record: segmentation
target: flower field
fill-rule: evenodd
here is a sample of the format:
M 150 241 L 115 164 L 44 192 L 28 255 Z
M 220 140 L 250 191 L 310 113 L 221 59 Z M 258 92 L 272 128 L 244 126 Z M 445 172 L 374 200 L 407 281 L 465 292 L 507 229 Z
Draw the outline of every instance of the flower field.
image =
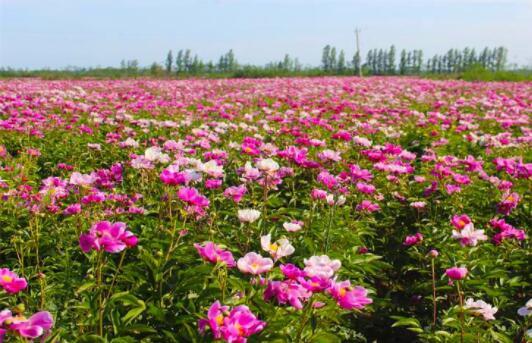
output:
M 531 255 L 528 237 L 532 215 L 531 83 L 475 83 L 399 78 L 370 78 L 331 77 L 245 80 L 86 80 L 80 81 L 2 80 L 0 88 L 0 341 L 46 340 L 52 342 L 366 342 L 526 342 L 532 320 Z

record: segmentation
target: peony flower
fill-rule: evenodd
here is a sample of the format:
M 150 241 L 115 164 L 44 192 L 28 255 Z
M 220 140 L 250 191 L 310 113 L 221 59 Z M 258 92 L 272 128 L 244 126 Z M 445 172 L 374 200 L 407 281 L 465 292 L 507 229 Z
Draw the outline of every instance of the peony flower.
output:
M 516 208 L 520 200 L 520 197 L 518 193 L 512 193 L 508 194 L 508 191 L 507 193 L 503 195 L 503 200 L 498 204 L 497 205 L 497 211 L 502 214 L 505 215 L 509 215 L 512 209 Z
M 367 200 L 363 200 L 361 203 L 356 206 L 356 210 L 359 211 L 367 212 L 371 213 L 372 212 L 378 211 L 380 210 L 380 206 L 377 204 L 370 202 L 372 201 Z
M 239 203 L 242 200 L 243 196 L 247 193 L 247 189 L 245 185 L 243 183 L 242 185 L 229 187 L 224 191 L 224 197 L 232 199 L 235 203 Z
M 92 226 L 89 232 L 80 236 L 79 241 L 80 246 L 83 252 L 87 253 L 92 249 L 99 251 L 103 248 L 106 252 L 113 253 L 117 253 L 122 251 L 127 248 L 136 246 L 138 242 L 138 238 L 131 232 L 125 229 L 127 228 L 126 223 L 120 222 L 112 223 L 108 221 L 104 221 L 96 223 Z
M 498 311 L 497 307 L 494 307 L 487 303 L 482 300 L 475 301 L 471 298 L 467 298 L 465 304 L 465 308 L 470 310 L 473 314 L 482 316 L 486 320 L 495 320 L 494 314 Z
M 25 278 L 19 278 L 17 274 L 13 272 L 6 268 L 0 268 L 0 285 L 6 292 L 10 294 L 14 294 L 19 292 L 27 287 L 27 282 Z
M 404 243 L 403 241 L 403 245 L 409 246 L 416 245 L 422 242 L 423 240 L 423 235 L 420 233 L 416 233 L 415 235 L 411 235 L 406 237 Z
M 247 306 L 241 305 L 233 308 L 225 319 L 221 330 L 223 339 L 230 343 L 233 342 L 238 343 L 240 342 L 245 343 L 247 338 L 252 335 L 263 330 L 266 325 L 266 323 L 257 319 L 257 317 L 251 312 Z
M 451 280 L 460 280 L 466 277 L 466 276 L 468 272 L 467 268 L 463 267 L 453 267 L 446 270 L 445 273 Z
M 308 259 L 304 259 L 305 268 L 304 269 L 307 277 L 313 277 L 315 276 L 323 278 L 331 278 L 334 274 L 341 266 L 341 262 L 338 259 L 332 260 L 326 255 L 322 255 L 320 256 L 313 256 Z
M 270 281 L 264 293 L 264 300 L 268 301 L 273 298 L 275 298 L 279 304 L 289 304 L 293 307 L 297 309 L 303 309 L 303 303 L 307 301 L 312 295 L 312 292 L 305 288 L 301 284 L 294 280 L 289 279 L 282 281 Z
M 252 223 L 256 221 L 260 216 L 261 213 L 259 211 L 252 209 L 241 209 L 243 210 L 238 210 L 238 218 L 240 222 L 247 223 Z
M 263 257 L 255 252 L 250 252 L 243 257 L 238 260 L 237 263 L 238 268 L 241 272 L 250 274 L 257 275 L 267 272 L 273 268 L 273 263 L 272 259 Z
M 15 320 L 10 326 L 10 329 L 15 331 L 21 336 L 25 338 L 33 339 L 37 338 L 41 336 L 47 332 L 52 328 L 54 323 L 52 315 L 46 311 L 42 311 L 36 313 L 26 320 L 20 321 Z
M 215 339 L 220 339 L 222 335 L 221 328 L 224 324 L 225 317 L 228 313 L 229 307 L 227 306 L 222 306 L 219 301 L 215 301 L 210 307 L 207 313 L 207 318 L 200 319 L 198 323 L 199 331 L 202 335 L 208 325 L 212 332 Z
M 531 313 L 532 315 L 532 298 L 528 300 L 524 307 L 520 307 L 517 312 L 519 315 L 525 317 L 530 315 Z
M 350 283 L 347 279 L 346 281 L 336 282 L 327 290 L 337 302 L 339 306 L 343 308 L 348 310 L 357 309 L 362 309 L 367 305 L 372 303 L 372 299 L 367 296 L 368 291 L 364 288 L 359 286 L 353 288 Z
M 167 163 L 170 161 L 170 157 L 167 154 L 163 153 L 159 147 L 151 147 L 147 149 L 146 149 L 144 154 L 144 158 L 149 161 L 151 162 L 160 163 Z
M 478 243 L 478 241 L 484 241 L 489 238 L 484 234 L 484 230 L 475 230 L 473 223 L 469 223 L 460 231 L 453 230 L 452 234 L 452 238 L 460 240 L 461 246 L 476 246 Z
M 202 246 L 199 244 L 195 243 L 194 246 L 202 258 L 205 260 L 215 264 L 220 263 L 224 264 L 228 267 L 231 268 L 236 266 L 235 261 L 231 252 L 221 249 L 219 246 L 212 242 L 207 242 Z
M 214 178 L 223 178 L 224 176 L 224 171 L 223 166 L 218 165 L 218 163 L 214 160 L 210 160 L 200 166 L 200 170 L 204 173 Z
M 261 237 L 261 246 L 263 250 L 267 252 L 276 260 L 277 260 L 283 257 L 288 256 L 294 253 L 295 249 L 286 238 L 282 238 L 272 244 L 271 241 L 271 234 L 269 234 Z
M 303 223 L 300 221 L 293 221 L 291 222 L 287 222 L 283 223 L 283 227 L 286 231 L 291 232 L 296 232 L 300 230 L 301 230 Z
M 0 341 L 3 341 L 4 336 L 9 330 L 24 338 L 33 339 L 40 337 L 48 333 L 53 326 L 54 323 L 52 315 L 46 311 L 37 312 L 28 319 L 22 316 L 13 316 L 10 310 L 4 310 L 0 312 L 0 327 L 5 328 L 0 330 Z
M 468 215 L 464 214 L 460 215 L 454 215 L 451 220 L 451 224 L 456 228 L 459 230 L 465 229 L 464 228 L 465 226 L 472 223 L 472 222 Z
M 306 276 L 305 275 L 304 271 L 300 269 L 296 266 L 292 264 L 288 263 L 289 264 L 281 264 L 279 268 L 283 274 L 286 278 L 297 280 L 300 277 Z
M 280 167 L 278 163 L 271 159 L 262 159 L 257 162 L 256 163 L 257 168 L 261 171 L 267 174 L 271 175 L 275 173 Z
M 88 187 L 92 185 L 96 180 L 96 178 L 92 175 L 82 174 L 78 172 L 74 172 L 71 176 L 69 182 L 70 184 L 79 186 Z

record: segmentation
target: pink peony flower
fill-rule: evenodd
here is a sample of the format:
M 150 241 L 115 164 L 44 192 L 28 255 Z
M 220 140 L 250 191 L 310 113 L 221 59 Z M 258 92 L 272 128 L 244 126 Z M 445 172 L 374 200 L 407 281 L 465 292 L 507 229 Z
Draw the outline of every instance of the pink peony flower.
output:
M 6 292 L 10 294 L 14 294 L 19 292 L 27 287 L 27 281 L 23 278 L 19 278 L 17 274 L 13 272 L 6 268 L 0 268 L 0 285 Z
M 367 305 L 372 303 L 372 299 L 367 296 L 368 291 L 364 288 L 359 286 L 353 288 L 348 280 L 344 281 L 336 282 L 327 290 L 337 302 L 339 306 L 343 308 L 348 310 L 357 309 L 362 309 Z
M 82 250 L 87 254 L 91 249 L 98 250 L 103 249 L 110 253 L 115 253 L 120 252 L 126 248 L 136 246 L 138 242 L 138 238 L 131 232 L 126 230 L 126 223 L 120 222 L 112 223 L 108 221 L 102 221 L 93 225 L 88 233 L 80 235 L 79 243 Z
M 241 272 L 250 274 L 257 275 L 267 272 L 273 268 L 273 263 L 272 259 L 263 257 L 255 252 L 250 252 L 243 257 L 238 260 L 237 263 L 238 268 Z
M 445 273 L 451 280 L 460 280 L 466 277 L 466 276 L 468 272 L 467 268 L 463 267 L 453 267 L 446 270 Z
M 52 315 L 46 311 L 37 312 L 28 319 L 22 316 L 13 316 L 10 310 L 4 310 L 0 312 L 0 326 L 4 327 L 4 329 L 0 329 L 0 340 L 3 340 L 3 336 L 9 331 L 13 331 L 19 336 L 30 339 L 34 339 L 42 336 L 48 333 L 53 326 L 54 323 Z
M 243 183 L 242 185 L 229 187 L 224 191 L 224 197 L 232 199 L 235 203 L 239 203 L 242 200 L 243 196 L 247 193 L 247 189 L 245 185 Z
M 454 215 L 451 219 L 451 223 L 453 226 L 459 230 L 465 229 L 464 228 L 465 226 L 472 223 L 472 222 L 468 215 L 464 214 L 460 215 Z
M 199 333 L 203 334 L 208 326 L 212 332 L 215 339 L 223 339 L 227 342 L 241 343 L 245 343 L 248 337 L 263 330 L 266 325 L 266 323 L 257 319 L 257 317 L 250 311 L 248 307 L 243 305 L 234 307 L 229 313 L 229 306 L 222 306 L 218 300 L 208 309 L 207 318 L 198 320 Z
M 305 268 L 304 269 L 307 277 L 313 277 L 315 276 L 323 278 L 331 278 L 334 274 L 341 266 L 341 262 L 338 260 L 332 260 L 326 255 L 322 255 L 320 256 L 313 256 L 308 259 L 304 259 Z
M 472 312 L 474 315 L 481 316 L 486 320 L 495 320 L 494 314 L 498 311 L 497 307 L 494 307 L 487 303 L 482 300 L 475 301 L 471 298 L 467 298 L 464 307 Z
M 195 243 L 194 246 L 202 258 L 205 260 L 215 264 L 218 263 L 224 263 L 227 267 L 231 268 L 236 266 L 235 261 L 231 252 L 221 249 L 219 246 L 212 242 L 207 242 L 202 246 L 199 244 Z
M 420 233 L 416 233 L 415 235 L 411 235 L 406 237 L 404 243 L 403 241 L 403 245 L 408 246 L 410 246 L 418 244 L 422 242 L 423 240 L 423 235 Z
M 361 203 L 356 206 L 356 210 L 359 211 L 372 213 L 371 212 L 379 211 L 380 210 L 380 206 L 377 204 L 370 202 L 372 201 L 367 200 L 363 200 Z
M 452 234 L 452 238 L 459 240 L 462 246 L 476 246 L 478 243 L 478 241 L 484 241 L 489 238 L 484 234 L 484 230 L 475 230 L 473 223 L 469 223 L 460 231 L 453 230 Z
M 264 299 L 268 301 L 273 298 L 275 298 L 279 304 L 289 304 L 293 307 L 297 309 L 303 309 L 303 303 L 307 301 L 312 295 L 311 291 L 304 287 L 298 282 L 291 279 L 283 281 L 270 281 L 264 293 Z

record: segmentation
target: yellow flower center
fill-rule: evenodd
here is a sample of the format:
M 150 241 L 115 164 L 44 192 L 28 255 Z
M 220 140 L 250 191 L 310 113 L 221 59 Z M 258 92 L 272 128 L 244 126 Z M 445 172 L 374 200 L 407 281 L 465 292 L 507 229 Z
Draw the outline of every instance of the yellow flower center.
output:
M 235 323 L 235 327 L 238 332 L 239 336 L 243 336 L 244 334 L 244 330 L 240 324 L 239 323 Z
M 224 316 L 221 314 L 219 314 L 215 319 L 217 324 L 220 325 L 222 325 L 224 320 Z
M 13 278 L 11 276 L 5 275 L 3 276 L 2 277 L 2 281 L 7 282 L 12 282 L 13 280 Z

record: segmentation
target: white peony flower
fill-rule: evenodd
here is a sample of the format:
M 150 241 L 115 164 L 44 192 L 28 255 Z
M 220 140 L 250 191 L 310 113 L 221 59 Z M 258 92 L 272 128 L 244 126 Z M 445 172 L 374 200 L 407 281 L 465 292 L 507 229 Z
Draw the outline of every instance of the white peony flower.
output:
M 262 249 L 266 251 L 276 260 L 277 260 L 283 257 L 288 256 L 294 253 L 295 249 L 286 238 L 282 238 L 278 240 L 272 244 L 271 241 L 271 234 L 269 234 L 261 237 L 261 245 Z
M 252 223 L 254 222 L 259 218 L 261 213 L 259 211 L 252 209 L 241 209 L 243 210 L 238 210 L 238 219 L 242 222 L 248 223 Z

